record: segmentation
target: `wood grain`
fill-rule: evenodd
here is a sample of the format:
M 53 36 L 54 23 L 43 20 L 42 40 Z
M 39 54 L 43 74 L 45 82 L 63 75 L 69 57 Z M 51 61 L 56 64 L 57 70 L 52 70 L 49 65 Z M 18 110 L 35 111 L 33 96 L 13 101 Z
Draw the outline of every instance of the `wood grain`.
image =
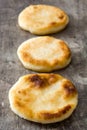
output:
M 62 1 L 54 0 L 25 0 L 27 1 L 21 0 L 0 0 L 0 130 L 87 130 L 87 0 L 81 1 L 83 0 L 60 0 Z M 9 107 L 8 94 L 8 92 L 11 86 L 16 82 L 19 77 L 25 74 L 31 73 L 35 73 L 24 68 L 18 59 L 16 52 L 18 47 L 21 43 L 29 38 L 34 37 L 36 36 L 28 32 L 21 30 L 18 25 L 17 20 L 18 15 L 22 9 L 31 4 L 42 4 L 48 4 L 57 6 L 65 10 L 68 14 L 70 18 L 70 22 L 67 28 L 63 31 L 59 33 L 53 34 L 52 36 L 65 40 L 68 44 L 72 51 L 72 61 L 70 65 L 66 68 L 62 70 L 53 72 L 58 73 L 68 78 L 74 83 L 78 90 L 79 94 L 79 103 L 77 108 L 70 118 L 62 122 L 48 125 L 44 125 L 36 123 L 30 122 L 20 118 L 11 111 Z

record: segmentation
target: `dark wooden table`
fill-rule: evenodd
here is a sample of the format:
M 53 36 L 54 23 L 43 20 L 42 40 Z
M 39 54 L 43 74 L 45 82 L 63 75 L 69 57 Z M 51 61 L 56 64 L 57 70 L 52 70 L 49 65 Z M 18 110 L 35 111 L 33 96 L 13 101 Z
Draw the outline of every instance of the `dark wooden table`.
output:
M 56 0 L 0 0 L 0 130 L 87 130 L 87 0 Z M 13 84 L 17 81 L 19 77 L 25 74 L 31 73 L 35 73 L 24 68 L 18 59 L 16 52 L 18 47 L 21 43 L 29 38 L 36 37 L 36 36 L 20 29 L 17 22 L 17 18 L 20 11 L 30 4 L 47 4 L 54 5 L 59 7 L 67 12 L 70 18 L 70 22 L 67 28 L 64 31 L 51 35 L 57 38 L 60 38 L 66 41 L 71 49 L 72 53 L 72 61 L 70 65 L 66 68 L 62 70 L 53 72 L 58 73 L 64 76 L 69 79 L 74 83 L 77 88 L 79 95 L 79 102 L 77 108 L 70 118 L 62 122 L 48 125 L 44 125 L 24 120 L 19 117 L 12 112 L 9 107 L 8 94 L 9 89 L 11 88 Z

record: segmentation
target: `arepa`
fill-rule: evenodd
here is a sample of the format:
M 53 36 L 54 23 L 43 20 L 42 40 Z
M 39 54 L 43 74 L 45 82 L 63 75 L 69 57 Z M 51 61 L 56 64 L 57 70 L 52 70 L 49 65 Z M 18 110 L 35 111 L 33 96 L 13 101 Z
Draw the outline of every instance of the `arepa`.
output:
M 55 74 L 48 74 L 42 73 L 44 74 L 31 74 L 23 76 L 17 81 L 9 91 L 9 98 L 11 110 L 16 114 L 21 117 L 28 120 L 45 124 L 48 123 L 52 123 L 61 121 L 69 117 L 72 113 L 76 107 L 78 102 L 78 94 L 76 89 L 74 85 L 70 81 L 63 77 L 59 75 Z
M 54 70 L 61 69 L 65 67 L 70 63 L 71 59 L 71 52 L 66 42 L 62 41 L 64 40 L 57 39 L 53 37 L 46 36 L 42 36 L 40 37 L 32 38 L 28 40 L 27 40 L 21 44 L 18 48 L 17 53 L 20 60 L 21 61 L 25 68 L 40 72 L 49 72 Z
M 69 18 L 67 14 L 62 10 L 56 7 L 48 5 L 31 5 L 27 7 L 19 14 L 18 19 L 18 23 L 21 28 L 30 32 L 34 34 L 40 35 L 44 35 L 53 33 L 58 32 L 64 29 L 68 23 L 69 22 Z

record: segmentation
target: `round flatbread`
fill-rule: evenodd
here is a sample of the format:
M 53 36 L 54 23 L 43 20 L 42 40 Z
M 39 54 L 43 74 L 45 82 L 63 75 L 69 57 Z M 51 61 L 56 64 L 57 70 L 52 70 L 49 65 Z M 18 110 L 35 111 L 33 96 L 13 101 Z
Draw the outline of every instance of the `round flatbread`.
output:
M 34 34 L 41 35 L 43 35 L 57 32 L 65 28 L 69 21 L 69 18 L 65 12 L 58 8 L 53 6 L 45 5 L 31 5 L 27 7 L 19 14 L 18 21 L 19 26 L 23 29 L 29 31 Z
M 25 67 L 25 68 L 33 70 L 40 72 L 48 72 L 59 69 L 66 67 L 70 62 L 71 60 L 71 52 L 67 44 L 62 40 L 47 36 L 40 36 L 42 37 L 33 38 L 26 41 L 22 43 L 19 47 L 17 51 L 18 56 L 20 60 Z
M 48 74 L 42 73 L 44 74 L 32 74 L 26 75 L 20 78 L 19 79 L 13 86 L 10 90 L 9 92 L 9 96 L 10 106 L 13 112 L 20 116 L 21 117 L 28 120 L 45 124 L 48 123 L 52 123 L 61 121 L 69 117 L 77 106 L 78 99 L 78 95 L 76 89 L 72 83 L 68 80 L 61 76 L 56 74 Z

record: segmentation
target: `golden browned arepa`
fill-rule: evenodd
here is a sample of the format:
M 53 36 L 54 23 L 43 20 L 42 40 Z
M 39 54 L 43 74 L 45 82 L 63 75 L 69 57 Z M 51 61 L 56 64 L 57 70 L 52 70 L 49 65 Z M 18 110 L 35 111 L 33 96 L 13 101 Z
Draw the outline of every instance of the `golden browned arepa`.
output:
M 70 62 L 71 60 L 71 52 L 67 44 L 62 40 L 47 36 L 42 36 L 40 37 L 32 38 L 22 43 L 19 47 L 17 51 L 18 56 L 20 60 L 24 66 L 25 68 L 40 72 L 48 72 L 59 69 L 66 67 Z
M 41 35 L 43 35 L 57 32 L 65 28 L 69 21 L 69 18 L 66 13 L 62 10 L 56 7 L 48 5 L 31 5 L 27 7 L 19 14 L 18 19 L 18 23 L 21 28 L 25 30 L 29 31 L 34 34 Z
M 48 74 L 42 73 L 44 74 L 32 74 L 26 75 L 20 78 L 19 79 L 13 86 L 10 90 L 9 93 L 9 98 L 11 110 L 19 116 L 23 118 L 28 120 L 45 124 L 48 123 L 52 123 L 61 121 L 69 117 L 72 113 L 76 107 L 78 102 L 78 94 L 76 89 L 74 85 L 70 81 L 63 77 L 57 74 Z

